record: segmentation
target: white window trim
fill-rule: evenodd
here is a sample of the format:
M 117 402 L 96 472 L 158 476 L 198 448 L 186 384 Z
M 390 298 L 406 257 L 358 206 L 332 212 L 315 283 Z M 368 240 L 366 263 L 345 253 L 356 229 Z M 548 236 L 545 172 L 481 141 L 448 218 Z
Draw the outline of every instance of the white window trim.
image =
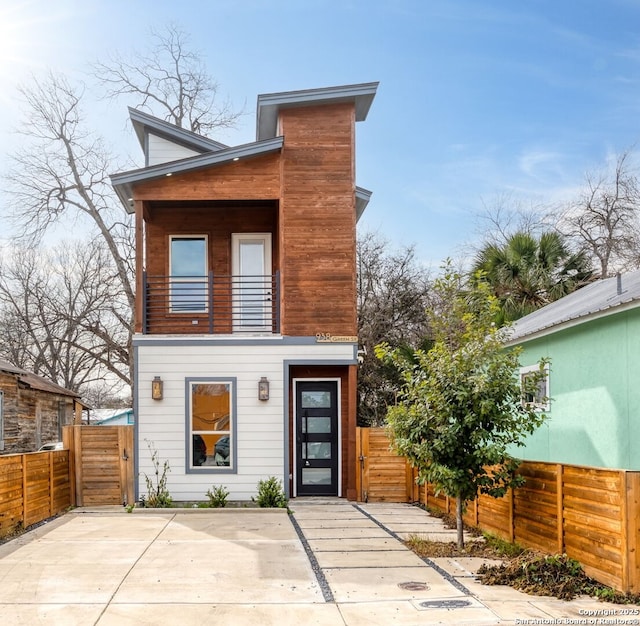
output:
M 190 377 L 185 379 L 185 473 L 190 474 L 238 474 L 237 418 L 237 377 Z M 231 439 L 231 462 L 229 466 L 192 466 L 193 452 L 193 435 L 191 421 L 192 387 L 198 384 L 230 384 L 230 420 L 229 435 Z
M 545 389 L 544 393 L 546 400 L 545 402 L 526 403 L 523 398 L 522 402 L 523 406 L 532 405 L 536 411 L 550 411 L 549 378 L 549 365 L 545 364 L 543 368 L 545 375 L 544 381 Z M 522 390 L 522 378 L 528 374 L 541 370 L 539 364 L 533 364 L 535 365 L 521 367 L 519 370 L 519 378 L 521 390 Z
M 169 256 L 170 292 L 169 298 L 170 308 L 170 312 L 178 314 L 183 313 L 191 314 L 194 313 L 207 313 L 209 308 L 208 269 L 209 249 L 208 234 L 191 234 L 169 235 Z M 205 244 L 204 273 L 202 277 L 174 277 L 171 275 L 172 265 L 172 241 L 182 239 L 203 239 Z M 188 283 L 190 282 L 197 283 L 204 283 L 204 298 L 205 300 L 203 308 L 189 309 L 178 307 L 174 308 L 173 299 L 173 283 Z

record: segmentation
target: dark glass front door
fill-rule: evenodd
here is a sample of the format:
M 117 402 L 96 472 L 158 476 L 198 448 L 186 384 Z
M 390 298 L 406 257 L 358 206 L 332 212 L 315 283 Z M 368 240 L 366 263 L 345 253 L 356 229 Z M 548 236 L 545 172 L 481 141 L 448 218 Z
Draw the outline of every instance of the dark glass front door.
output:
M 296 388 L 296 491 L 298 496 L 321 495 L 338 495 L 338 404 L 337 381 L 297 381 Z

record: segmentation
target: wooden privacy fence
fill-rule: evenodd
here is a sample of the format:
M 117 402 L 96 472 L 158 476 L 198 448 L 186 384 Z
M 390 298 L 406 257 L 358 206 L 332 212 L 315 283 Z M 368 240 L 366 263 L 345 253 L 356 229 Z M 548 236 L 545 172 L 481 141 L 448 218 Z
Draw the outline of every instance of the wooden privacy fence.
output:
M 133 426 L 68 426 L 63 428 L 64 450 L 4 455 L 0 457 L 0 537 L 7 535 L 19 526 L 27 527 L 59 513 L 72 506 L 85 506 L 130 503 L 134 502 L 134 473 Z
M 63 511 L 73 503 L 73 484 L 69 470 L 69 460 L 70 454 L 68 450 L 62 450 L 0 456 L 0 537 L 7 535 L 19 526 L 27 527 Z
M 640 472 L 525 461 L 518 470 L 527 483 L 499 500 L 483 495 L 469 505 L 465 514 L 465 522 L 513 542 L 548 553 L 564 553 L 582 563 L 587 574 L 600 581 L 623 591 L 640 592 Z M 419 502 L 455 515 L 455 501 L 441 494 L 436 497 L 433 485 L 428 484 L 418 488 L 415 484 L 416 472 L 403 457 L 399 457 L 389 450 L 389 443 L 384 429 L 358 429 L 359 456 L 362 460 L 359 481 L 359 498 L 368 501 Z
M 134 437 L 133 426 L 68 426 L 63 429 L 63 440 L 66 448 L 71 449 L 71 472 L 74 477 L 76 504 L 80 506 L 90 506 L 114 504 L 127 504 L 135 502 L 134 487 Z

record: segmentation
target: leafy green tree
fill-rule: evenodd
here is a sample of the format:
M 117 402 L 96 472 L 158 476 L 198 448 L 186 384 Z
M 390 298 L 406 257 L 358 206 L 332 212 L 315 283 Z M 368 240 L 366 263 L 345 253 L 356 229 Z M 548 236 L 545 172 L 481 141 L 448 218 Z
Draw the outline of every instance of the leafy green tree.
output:
M 509 488 L 519 486 L 524 480 L 515 473 L 519 462 L 506 451 L 511 446 L 522 446 L 526 435 L 531 434 L 546 417 L 523 402 L 524 393 L 517 375 L 519 364 L 519 350 L 503 348 L 505 329 L 499 329 L 494 322 L 499 304 L 486 282 L 480 281 L 469 291 L 463 291 L 462 277 L 447 265 L 444 275 L 433 284 L 440 306 L 429 311 L 433 343 L 429 350 L 415 350 L 411 358 L 385 343 L 376 347 L 376 356 L 396 367 L 400 373 L 403 385 L 397 404 L 388 409 L 387 418 L 392 444 L 398 453 L 404 455 L 418 471 L 418 483 L 430 482 L 447 495 L 456 499 L 458 547 L 464 547 L 462 517 L 465 504 L 481 493 L 501 498 Z M 539 371 L 524 380 L 525 392 L 533 394 L 544 377 L 544 359 Z
M 576 290 L 588 282 L 592 275 L 590 262 L 584 252 L 572 253 L 563 237 L 556 232 L 544 232 L 539 237 L 527 232 L 517 232 L 510 236 L 504 245 L 491 243 L 482 248 L 476 257 L 473 268 L 474 277 L 481 270 L 481 279 L 488 282 L 500 305 L 495 321 L 500 325 L 520 318 Z

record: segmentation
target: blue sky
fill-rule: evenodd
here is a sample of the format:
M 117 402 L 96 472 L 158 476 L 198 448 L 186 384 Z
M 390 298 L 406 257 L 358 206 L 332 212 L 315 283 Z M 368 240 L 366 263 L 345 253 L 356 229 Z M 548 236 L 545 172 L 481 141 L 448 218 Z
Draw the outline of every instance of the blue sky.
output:
M 436 265 L 447 256 L 459 256 L 469 242 L 477 240 L 478 215 L 499 196 L 508 195 L 525 204 L 557 205 L 574 198 L 586 171 L 603 166 L 612 156 L 633 146 L 640 138 L 640 0 L 242 0 L 221 0 L 170 2 L 163 0 L 2 0 L 0 12 L 0 167 L 19 140 L 9 132 L 21 116 L 14 86 L 49 67 L 81 79 L 89 61 L 104 58 L 112 50 L 145 49 L 150 28 L 160 29 L 172 20 L 192 36 L 192 47 L 201 51 L 224 96 L 247 111 L 237 130 L 213 138 L 232 144 L 254 140 L 256 94 L 373 81 L 381 82 L 367 121 L 358 125 L 357 182 L 374 192 L 360 229 L 380 231 L 395 246 L 415 244 L 420 259 Z M 130 152 L 138 159 L 131 130 L 125 127 L 126 107 L 92 103 L 86 116 L 120 153 Z M 0 219 L 0 237 L 7 235 L 6 224 Z

